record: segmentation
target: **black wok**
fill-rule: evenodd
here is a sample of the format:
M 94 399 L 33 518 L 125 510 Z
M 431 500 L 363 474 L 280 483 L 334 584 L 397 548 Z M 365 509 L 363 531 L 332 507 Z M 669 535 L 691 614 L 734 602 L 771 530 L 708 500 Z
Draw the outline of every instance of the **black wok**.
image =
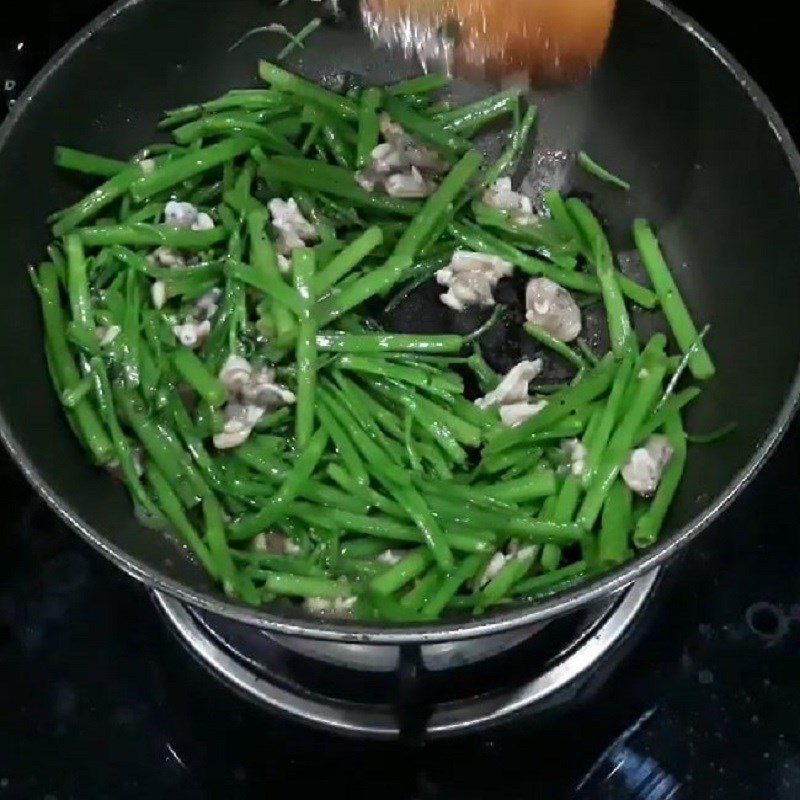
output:
M 52 167 L 52 147 L 58 143 L 125 157 L 151 140 L 161 110 L 255 83 L 256 57 L 273 57 L 282 43 L 271 37 L 253 37 L 230 53 L 227 48 L 250 28 L 279 20 L 295 31 L 321 7 L 298 0 L 282 9 L 254 0 L 124 0 L 93 22 L 52 59 L 22 96 L 0 130 L 0 225 L 4 278 L 0 301 L 0 434 L 22 469 L 46 500 L 89 541 L 128 573 L 189 603 L 275 630 L 320 638 L 387 642 L 459 639 L 535 622 L 616 590 L 671 556 L 714 520 L 757 471 L 786 428 L 797 403 L 800 338 L 800 156 L 772 106 L 743 70 L 718 44 L 682 14 L 656 0 L 621 0 L 607 56 L 590 82 L 574 89 L 539 93 L 541 124 L 535 153 L 526 153 L 527 166 L 541 161 L 558 173 L 564 163 L 560 153 L 585 149 L 633 182 L 630 197 L 592 184 L 567 168 L 565 189 L 594 191 L 593 204 L 604 214 L 616 249 L 631 249 L 629 230 L 634 213 L 647 216 L 657 225 L 689 305 L 700 324 L 711 323 L 708 344 L 716 359 L 719 374 L 687 417 L 689 430 L 704 430 L 734 419 L 740 427 L 732 437 L 707 448 L 694 448 L 662 541 L 623 568 L 544 602 L 520 605 L 489 617 L 420 628 L 366 628 L 302 617 L 299 611 L 249 608 L 227 601 L 202 570 L 174 541 L 137 525 L 122 486 L 89 464 L 66 424 L 45 370 L 38 308 L 24 267 L 41 257 L 48 238 L 46 214 L 74 200 L 79 191 Z M 325 81 L 346 69 L 379 84 L 415 74 L 416 66 L 371 45 L 354 16 L 319 30 L 292 68 Z M 418 301 L 397 323 L 422 329 L 444 323 L 430 305 Z M 493 346 L 496 361 L 516 359 L 515 342 Z M 459 87 L 465 97 L 490 87 Z

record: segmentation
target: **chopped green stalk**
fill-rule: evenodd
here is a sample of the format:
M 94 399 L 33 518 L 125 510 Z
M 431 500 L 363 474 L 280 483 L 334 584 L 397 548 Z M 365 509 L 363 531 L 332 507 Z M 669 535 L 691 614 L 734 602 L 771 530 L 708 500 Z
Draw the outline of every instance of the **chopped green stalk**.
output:
M 447 401 L 456 393 L 460 394 L 463 388 L 460 379 L 452 373 L 441 374 L 431 373 L 417 367 L 398 364 L 380 357 L 372 357 L 346 354 L 339 357 L 336 365 L 341 369 L 371 375 L 376 375 L 427 390 L 431 393 Z
M 697 346 L 699 334 L 661 251 L 657 238 L 646 221 L 638 218 L 634 223 L 634 238 L 641 257 L 678 345 L 684 353 L 694 348 L 689 361 L 689 368 L 696 379 L 707 380 L 715 374 L 715 368 L 707 349 L 702 342 Z
M 538 549 L 534 547 L 530 553 L 522 557 L 517 557 L 507 562 L 501 570 L 484 588 L 476 599 L 476 608 L 485 608 L 499 603 L 509 595 L 515 585 L 529 572 L 535 561 L 538 554 Z
M 508 480 L 493 486 L 486 487 L 487 494 L 496 500 L 508 503 L 526 503 L 555 494 L 557 487 L 555 473 L 550 469 L 537 469 L 519 478 L 512 480 Z
M 316 275 L 314 281 L 315 292 L 318 296 L 328 291 L 331 287 L 359 265 L 369 254 L 383 242 L 383 232 L 379 226 L 373 226 L 365 231 L 357 238 L 343 249 L 321 270 Z
M 590 175 L 600 180 L 613 185 L 625 191 L 630 191 L 630 184 L 616 175 L 607 170 L 595 161 L 584 151 L 580 151 L 577 158 L 578 164 Z
M 322 300 L 318 304 L 316 313 L 320 327 L 324 327 L 367 300 L 386 291 L 403 279 L 403 277 L 411 265 L 411 257 L 393 255 L 381 266 L 365 274 L 343 288 L 336 294 Z
M 201 359 L 190 348 L 182 347 L 175 351 L 174 360 L 175 369 L 185 381 L 213 408 L 221 407 L 228 399 L 228 391 L 218 378 L 210 372 Z
M 158 128 L 170 128 L 199 117 L 203 114 L 209 114 L 224 111 L 236 110 L 255 111 L 270 108 L 285 108 L 287 104 L 285 97 L 278 92 L 265 89 L 247 89 L 243 90 L 233 90 L 217 99 L 201 104 L 193 104 L 165 112 L 165 117 L 159 124 Z
M 394 491 L 395 497 L 403 506 L 418 528 L 425 542 L 439 567 L 446 572 L 453 568 L 454 561 L 450 547 L 439 524 L 421 494 L 411 487 L 396 487 Z
M 384 87 L 384 93 L 391 96 L 402 96 L 428 94 L 436 92 L 446 88 L 450 85 L 450 78 L 443 74 L 436 72 L 422 75 L 393 84 Z
M 310 478 L 324 452 L 328 439 L 327 433 L 320 428 L 314 435 L 306 448 L 300 452 L 290 472 L 277 492 L 258 512 L 238 520 L 230 528 L 230 536 L 234 541 L 250 539 L 261 531 L 266 530 L 286 513 L 286 508 L 298 494 Z
M 514 130 L 508 145 L 495 163 L 487 170 L 482 179 L 482 185 L 491 186 L 508 170 L 514 165 L 519 158 L 536 124 L 538 116 L 538 108 L 532 104 L 527 110 L 521 122 Z
M 163 423 L 150 418 L 133 392 L 120 387 L 115 393 L 115 397 L 122 410 L 124 419 L 141 443 L 146 453 L 186 505 L 194 505 L 209 491 L 193 466 L 174 433 Z
M 517 475 L 522 474 L 521 468 L 528 470 L 534 469 L 541 459 L 543 452 L 541 448 L 532 448 L 527 443 L 523 446 L 510 449 L 497 454 L 485 456 L 476 468 L 473 474 L 474 479 L 488 475 L 495 475 L 512 470 L 517 470 Z M 578 429 L 575 434 L 580 433 Z
M 142 223 L 123 224 L 80 228 L 75 234 L 86 247 L 103 247 L 117 245 L 144 247 L 155 247 L 162 246 L 186 250 L 205 250 L 227 238 L 227 232 L 220 226 L 213 229 L 200 231 L 176 229 L 166 225 Z
M 160 512 L 142 485 L 138 472 L 132 449 L 122 430 L 114 407 L 111 389 L 106 370 L 101 359 L 96 357 L 90 360 L 91 381 L 100 415 L 111 437 L 116 457 L 134 502 L 152 517 L 158 517 Z
M 113 245 L 109 250 L 113 258 L 117 260 L 129 269 L 138 271 L 152 278 L 166 282 L 181 281 L 191 278 L 201 282 L 215 280 L 220 276 L 222 269 L 221 264 L 215 262 L 195 264 L 177 270 L 152 264 L 146 257 L 137 253 L 122 245 Z
M 259 76 L 274 89 L 287 95 L 293 96 L 303 101 L 310 102 L 334 114 L 335 116 L 354 121 L 358 119 L 358 110 L 356 105 L 351 99 L 334 93 L 317 84 L 312 83 L 277 66 L 265 61 L 261 61 L 258 68 Z
M 309 443 L 313 432 L 315 395 L 317 375 L 316 323 L 313 314 L 315 295 L 313 286 L 315 266 L 314 251 L 308 248 L 298 248 L 294 251 L 292 264 L 295 288 L 300 299 L 301 310 L 296 348 L 296 428 L 295 432 L 297 448 L 302 451 Z
M 580 580 L 587 574 L 588 570 L 586 562 L 582 560 L 573 564 L 554 571 L 533 577 L 519 583 L 513 588 L 513 594 L 522 597 L 538 597 L 568 586 Z
M 152 202 L 143 206 L 138 210 L 132 213 L 119 221 L 128 224 L 144 222 L 149 222 L 157 219 L 163 210 L 163 203 Z
M 454 398 L 450 407 L 450 411 L 465 422 L 469 423 L 482 429 L 487 433 L 493 432 L 498 426 L 498 420 L 497 415 L 494 410 L 488 410 L 482 409 L 467 400 L 461 396 Z
M 374 388 L 383 393 L 390 402 L 394 399 L 408 409 L 420 422 L 424 429 L 431 430 L 436 427 L 442 432 L 448 431 L 454 439 L 469 447 L 478 447 L 482 439 L 482 428 L 458 415 L 438 402 L 433 401 L 420 393 L 415 393 L 413 388 L 394 378 L 387 380 L 381 379 L 371 381 Z M 447 393 L 438 396 L 447 402 Z M 463 454 L 455 461 L 463 462 Z
M 302 121 L 305 123 L 314 123 L 319 122 L 334 129 L 336 135 L 340 140 L 348 149 L 357 147 L 357 131 L 348 123 L 340 118 L 313 105 L 313 104 L 304 106 L 302 114 Z
M 232 137 L 160 165 L 150 173 L 140 174 L 129 186 L 132 197 L 137 202 L 141 202 L 164 190 L 169 189 L 181 182 L 205 172 L 249 151 L 256 143 L 251 137 Z
M 404 417 L 404 441 L 406 452 L 408 456 L 410 468 L 414 471 L 420 472 L 423 471 L 423 466 L 413 439 L 413 435 L 414 417 L 407 408 Z
M 407 556 L 397 564 L 391 567 L 370 582 L 370 589 L 380 595 L 389 595 L 397 591 L 425 572 L 432 561 L 431 552 L 424 548 L 419 548 Z
M 226 273 L 231 277 L 261 291 L 279 304 L 299 315 L 301 311 L 300 301 L 297 295 L 280 276 L 266 277 L 262 271 L 258 271 L 252 266 L 239 262 L 230 261 L 226 266 Z
M 225 193 L 229 196 L 232 194 L 237 197 L 242 205 L 245 205 L 250 198 L 255 169 L 255 164 L 253 160 L 247 159 L 235 180 L 233 187 L 230 191 Z
M 467 361 L 467 365 L 474 374 L 478 382 L 479 388 L 484 395 L 495 388 L 500 383 L 500 378 L 483 358 L 479 345 L 475 344 L 473 352 Z
M 608 398 L 595 426 L 590 433 L 588 430 L 584 442 L 587 452 L 586 462 L 584 472 L 584 484 L 588 486 L 594 476 L 606 449 L 609 439 L 621 416 L 621 412 L 626 391 L 631 382 L 630 380 L 636 360 L 632 350 L 623 359 L 614 378 Z
M 265 231 L 269 218 L 267 210 L 256 209 L 247 214 L 247 227 L 250 243 L 250 263 L 254 269 L 264 281 L 273 282 L 279 281 L 283 282 L 278 266 L 277 256 L 273 245 Z
M 345 405 L 348 413 L 358 419 L 366 432 L 388 452 L 392 452 L 392 444 L 384 433 L 399 440 L 402 439 L 402 427 L 396 415 L 381 404 L 374 396 L 337 369 L 333 376 L 337 386 L 341 393 L 340 398 Z M 398 447 L 394 452 L 399 455 L 400 451 Z
M 612 348 L 616 358 L 621 359 L 634 342 L 630 320 L 619 283 L 614 268 L 614 261 L 610 246 L 601 226 L 589 208 L 581 200 L 571 199 L 567 201 L 567 208 L 581 231 L 588 246 L 600 285 L 605 306 Z
M 403 606 L 391 597 L 372 592 L 367 598 L 362 598 L 359 608 L 359 617 L 366 619 L 373 619 L 378 622 L 383 622 L 403 624 L 418 624 L 429 623 L 433 620 L 425 613 L 413 610 Z
M 542 509 L 541 516 L 557 523 L 567 523 L 572 521 L 577 510 L 582 491 L 581 481 L 578 477 L 571 474 L 565 478 L 558 495 L 554 499 L 552 507 L 547 514 Z M 543 569 L 547 572 L 555 571 L 559 566 L 562 558 L 562 549 L 554 544 L 546 544 L 542 549 L 540 560 Z
M 226 538 L 222 511 L 216 499 L 209 495 L 203 499 L 203 512 L 207 545 L 210 556 L 215 563 L 215 574 L 222 583 L 226 593 L 234 596 L 237 592 L 237 581 L 236 568 Z
M 528 322 L 523 329 L 534 339 L 560 356 L 580 370 L 586 369 L 587 365 L 580 355 L 573 350 L 564 342 L 555 338 L 541 327 Z
M 414 587 L 404 594 L 400 601 L 400 605 L 404 608 L 417 611 L 421 610 L 425 605 L 432 594 L 436 590 L 440 584 L 442 577 L 440 570 L 434 565 L 419 579 Z
M 119 198 L 129 190 L 130 186 L 144 175 L 139 164 L 129 167 L 113 176 L 90 193 L 77 203 L 61 212 L 52 228 L 52 232 L 55 237 L 60 237 L 70 232 L 87 220 L 95 216 L 104 208 Z
M 607 449 L 592 480 L 577 518 L 578 523 L 586 530 L 591 530 L 599 514 L 603 503 L 615 479 L 624 465 L 636 439 L 636 435 L 647 415 L 652 409 L 658 397 L 666 370 L 663 347 L 653 346 L 656 337 L 652 338 L 643 354 L 642 369 L 633 378 L 636 383 L 636 389 L 632 399 L 610 441 Z
M 276 156 L 258 165 L 259 175 L 271 183 L 295 185 L 348 200 L 351 204 L 370 210 L 412 218 L 421 209 L 418 202 L 367 191 L 357 183 L 351 170 L 310 159 L 298 158 L 287 156 Z
M 578 242 L 565 238 L 552 220 L 544 218 L 534 218 L 529 221 L 518 221 L 506 211 L 499 210 L 478 201 L 473 201 L 471 208 L 476 221 L 480 226 L 494 228 L 501 234 L 507 234 L 517 247 L 528 249 L 532 248 L 561 268 L 570 271 L 574 270 L 577 265 L 576 255 L 579 251 Z
M 242 562 L 246 565 L 244 570 L 256 580 L 264 580 L 268 571 L 308 577 L 325 577 L 325 570 L 318 566 L 309 559 L 294 556 L 276 555 L 254 551 L 244 551 L 232 550 L 231 553 L 235 561 Z M 242 577 L 240 572 L 237 577 Z
M 632 492 L 619 477 L 610 490 L 603 507 L 599 540 L 599 562 L 602 569 L 617 566 L 630 558 L 631 553 L 629 545 L 632 520 Z
M 88 394 L 92 387 L 91 381 L 87 378 L 83 378 L 75 387 L 62 391 L 61 396 L 61 401 L 65 408 L 73 408 Z
M 217 563 L 200 537 L 187 516 L 183 505 L 168 481 L 156 466 L 150 461 L 144 470 L 155 493 L 158 504 L 165 516 L 172 526 L 184 540 L 201 562 L 203 566 L 214 578 L 218 578 Z
M 47 250 L 50 260 L 59 270 L 60 274 L 64 274 L 66 267 L 66 260 L 61 247 L 57 244 L 53 243 L 48 245 Z
M 353 165 L 353 157 L 350 146 L 345 142 L 334 124 L 324 123 L 321 129 L 323 139 L 335 162 L 341 167 L 350 170 Z
M 556 423 L 566 418 L 570 413 L 604 394 L 612 383 L 616 370 L 613 360 L 609 353 L 594 369 L 590 371 L 576 384 L 560 391 L 550 398 L 546 407 L 536 415 L 518 427 L 502 431 L 492 438 L 486 448 L 486 453 L 497 453 L 528 441 L 532 435 L 546 431 Z
M 582 242 L 582 235 L 580 230 L 570 215 L 564 199 L 557 190 L 549 190 L 543 194 L 544 201 L 550 213 L 552 220 L 561 231 L 562 235 L 571 241 Z
M 337 402 L 337 395 L 327 390 L 320 389 L 319 396 L 328 409 L 348 432 L 357 448 L 363 457 L 370 473 L 379 480 L 383 482 L 387 481 L 399 485 L 409 485 L 411 480 L 407 472 L 391 459 L 379 439 L 371 437 L 365 429 L 366 422 L 369 418 L 362 409 L 361 413 L 365 416 L 357 416 L 342 403 Z
M 256 424 L 255 429 L 260 431 L 273 430 L 280 428 L 287 423 L 291 415 L 289 407 L 284 407 L 266 415 Z
M 592 366 L 594 366 L 598 363 L 599 359 L 592 348 L 583 338 L 579 337 L 576 341 L 577 345 L 587 362 Z
M 425 612 L 438 617 L 465 582 L 473 578 L 486 563 L 486 556 L 476 554 L 466 557 L 444 580 L 438 588 L 425 603 L 423 608 Z
M 321 117 L 312 122 L 300 147 L 302 153 L 305 157 L 314 146 L 318 144 L 318 140 L 320 135 L 323 123 Z
M 676 493 L 685 467 L 687 452 L 686 438 L 679 413 L 673 413 L 666 418 L 665 431 L 673 450 L 672 456 L 663 473 L 651 505 L 638 520 L 633 535 L 633 541 L 636 547 L 640 549 L 651 546 L 657 541 L 669 508 Z
M 428 498 L 432 509 L 438 518 L 450 524 L 463 526 L 465 530 L 478 532 L 495 531 L 502 536 L 514 536 L 536 544 L 552 543 L 565 546 L 581 541 L 585 535 L 585 529 L 578 523 L 556 523 L 548 520 L 536 519 L 525 515 L 517 516 L 499 515 L 495 509 L 491 511 L 466 506 L 463 502 L 456 503 L 440 497 L 432 496 Z
M 343 542 L 341 546 L 341 554 L 343 558 L 371 558 L 379 555 L 388 549 L 392 547 L 392 542 L 388 540 L 382 540 L 375 538 L 361 538 L 357 539 L 349 539 Z
M 379 120 L 377 111 L 381 101 L 381 91 L 375 88 L 368 88 L 361 96 L 358 119 L 358 131 L 356 165 L 358 169 L 364 169 L 370 164 L 372 151 L 378 145 L 379 137 Z
M 389 95 L 384 99 L 384 105 L 387 111 L 394 121 L 402 127 L 407 133 L 425 143 L 446 157 L 452 159 L 469 149 L 471 143 L 452 132 L 449 132 L 438 123 L 419 113 L 410 107 L 399 98 Z
M 327 432 L 334 443 L 338 453 L 352 478 L 358 486 L 367 486 L 369 482 L 369 476 L 359 453 L 346 430 L 330 412 L 323 403 L 317 403 L 316 412 L 322 426 Z
M 436 115 L 435 119 L 447 130 L 469 136 L 474 135 L 480 128 L 514 112 L 518 108 L 520 89 L 509 89 L 467 105 Z
M 421 430 L 428 431 L 450 461 L 457 464 L 464 464 L 467 460 L 467 452 L 462 448 L 457 436 L 448 424 L 450 420 L 445 411 L 434 404 L 426 404 L 423 398 L 413 390 L 396 383 L 385 383 L 381 381 L 375 381 L 376 388 L 383 392 L 386 400 L 390 400 L 394 396 L 418 425 Z
M 60 300 L 59 293 L 57 270 L 53 264 L 46 264 L 41 267 L 38 274 L 38 290 L 41 302 L 47 345 L 53 374 L 58 381 L 61 391 L 73 390 L 81 383 L 81 377 L 70 350 L 65 334 L 66 322 Z M 112 458 L 113 445 L 100 419 L 88 398 L 84 397 L 70 411 L 73 421 L 94 461 L 99 464 L 105 464 Z
M 335 581 L 324 578 L 294 575 L 286 573 L 268 572 L 263 575 L 263 590 L 266 595 L 282 595 L 307 598 L 320 598 L 332 600 L 351 596 L 352 591 L 348 584 L 340 580 Z
M 115 176 L 129 166 L 126 162 L 93 154 L 62 146 L 56 146 L 54 153 L 54 162 L 56 166 L 70 170 L 109 178 Z
M 168 399 L 167 408 L 177 432 L 198 468 L 203 478 L 215 491 L 224 492 L 226 487 L 220 470 L 204 446 L 202 439 L 205 433 L 200 426 L 195 424 L 180 398 L 175 394 Z
M 72 314 L 72 319 L 75 324 L 87 330 L 94 331 L 94 324 L 87 272 L 86 260 L 80 238 L 74 235 L 69 235 L 65 241 L 65 246 L 67 258 L 67 284 Z
M 295 49 L 304 47 L 305 40 L 313 34 L 321 24 L 321 20 L 318 16 L 311 20 L 295 35 L 290 37 L 290 42 L 277 54 L 277 60 L 282 60 L 292 53 Z
M 294 128 L 299 126 L 298 118 L 279 119 L 270 124 L 262 124 L 250 118 L 233 115 L 218 115 L 210 118 L 203 118 L 175 129 L 172 134 L 178 142 L 188 144 L 212 137 L 231 137 L 235 135 L 252 140 L 252 144 L 257 143 L 266 152 L 288 155 L 299 155 L 300 151 L 288 141 L 285 131 L 291 133 Z M 232 187 L 224 182 L 222 190 L 228 190 Z M 224 167 L 230 170 L 231 161 L 226 161 Z
M 539 466 L 543 455 L 543 450 L 539 447 L 532 448 L 528 447 L 523 451 L 506 451 L 502 456 L 514 455 L 514 462 L 509 465 L 505 470 L 500 470 L 502 473 L 502 480 L 510 480 L 531 472 Z
M 727 437 L 736 431 L 738 427 L 737 422 L 731 422 L 722 426 L 717 429 L 705 434 L 687 434 L 686 439 L 689 444 L 698 445 L 706 445 L 714 443 Z
M 667 398 L 643 424 L 637 435 L 635 444 L 638 446 L 665 424 L 668 417 L 673 414 L 679 412 L 701 394 L 701 390 L 695 386 L 691 386 Z
M 546 277 L 566 288 L 599 295 L 601 289 L 599 282 L 593 276 L 567 270 L 549 262 L 528 255 L 512 245 L 469 222 L 463 221 L 449 226 L 449 230 L 458 241 L 470 250 L 498 256 L 531 275 Z
M 475 151 L 471 150 L 464 154 L 445 178 L 434 193 L 428 197 L 422 208 L 406 229 L 395 247 L 394 256 L 414 258 L 428 235 L 439 219 L 479 168 L 483 157 Z
M 373 536 L 387 540 L 417 544 L 422 543 L 422 535 L 417 527 L 386 516 L 358 514 L 337 508 L 318 508 L 294 502 L 288 510 L 309 524 L 330 530 L 345 530 L 364 535 Z M 491 547 L 491 541 L 484 537 L 476 536 L 466 532 L 446 532 L 444 536 L 449 546 L 456 551 L 471 553 L 486 553 Z
M 465 344 L 465 338 L 458 335 L 448 334 L 436 335 L 396 334 L 354 334 L 338 332 L 324 332 L 317 335 L 317 346 L 322 351 L 364 355 L 378 355 L 384 353 L 425 353 L 446 354 L 459 352 Z

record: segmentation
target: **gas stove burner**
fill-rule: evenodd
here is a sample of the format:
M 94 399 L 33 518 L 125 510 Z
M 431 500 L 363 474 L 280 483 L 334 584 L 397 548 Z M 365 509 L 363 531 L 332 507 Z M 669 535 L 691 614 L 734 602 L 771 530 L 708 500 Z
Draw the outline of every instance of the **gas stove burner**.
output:
M 280 712 L 301 721 L 339 733 L 379 739 L 393 739 L 410 735 L 436 739 L 498 724 L 523 711 L 543 711 L 569 701 L 608 658 L 631 630 L 652 593 L 658 578 L 657 570 L 641 578 L 610 600 L 539 626 L 462 641 L 427 645 L 380 645 L 328 642 L 275 634 L 194 609 L 165 594 L 154 591 L 154 601 L 183 644 L 216 677 L 262 707 Z

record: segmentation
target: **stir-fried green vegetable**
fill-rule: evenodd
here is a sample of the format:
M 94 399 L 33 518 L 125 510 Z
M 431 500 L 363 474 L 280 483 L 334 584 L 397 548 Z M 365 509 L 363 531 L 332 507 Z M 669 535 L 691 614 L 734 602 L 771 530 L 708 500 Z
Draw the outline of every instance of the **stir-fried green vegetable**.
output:
M 83 199 L 54 215 L 49 260 L 31 274 L 42 308 L 48 368 L 69 423 L 95 464 L 116 466 L 139 514 L 177 534 L 228 595 L 251 605 L 292 597 L 312 611 L 394 622 L 425 622 L 462 608 L 477 613 L 524 597 L 538 597 L 620 564 L 658 539 L 683 474 L 689 441 L 680 415 L 702 390 L 697 386 L 676 387 L 686 365 L 695 379 L 708 380 L 715 369 L 649 224 L 637 219 L 633 233 L 653 290 L 620 273 L 602 225 L 584 202 L 549 191 L 543 198 L 550 216 L 537 215 L 504 177 L 530 145 L 538 115 L 513 89 L 456 109 L 430 101 L 449 81 L 438 74 L 339 94 L 264 61 L 258 71 L 268 88 L 231 91 L 216 100 L 168 111 L 160 127 L 172 131 L 174 144 L 152 146 L 128 162 L 58 146 L 56 165 L 105 180 Z M 398 332 L 376 323 L 438 272 L 440 281 L 453 281 L 460 268 L 474 281 L 442 298 L 448 305 L 492 305 L 494 283 L 514 272 L 551 300 L 527 299 L 529 340 L 547 363 L 570 367 L 569 381 L 547 387 L 495 374 L 479 344 L 504 317 L 499 309 L 472 333 Z M 554 297 L 580 321 L 581 306 L 594 297 L 604 307 L 611 349 L 606 355 L 547 316 Z M 682 356 L 667 356 L 665 336 L 638 341 L 628 304 L 662 309 Z M 514 120 L 507 147 L 489 166 L 469 141 L 482 127 Z M 579 162 L 595 176 L 628 187 L 581 152 Z M 534 376 L 540 367 L 526 361 L 515 368 Z M 480 290 L 487 264 L 499 273 Z M 314 28 L 291 38 L 294 47 Z
M 631 187 L 629 183 L 608 170 L 602 166 L 593 159 L 584 151 L 580 151 L 577 158 L 578 164 L 589 174 L 604 182 L 609 183 L 625 191 L 629 191 Z

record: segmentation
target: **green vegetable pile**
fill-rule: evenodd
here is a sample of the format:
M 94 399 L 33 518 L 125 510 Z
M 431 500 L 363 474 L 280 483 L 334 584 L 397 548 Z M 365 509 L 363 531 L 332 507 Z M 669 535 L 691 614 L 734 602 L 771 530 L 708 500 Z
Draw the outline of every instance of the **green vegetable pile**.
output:
M 264 61 L 258 71 L 268 88 L 231 91 L 216 100 L 167 112 L 162 124 L 175 141 L 151 146 L 128 162 L 57 147 L 56 165 L 104 179 L 89 195 L 54 215 L 49 260 L 31 273 L 43 312 L 47 363 L 70 425 L 94 462 L 119 473 L 143 522 L 176 533 L 228 595 L 255 606 L 282 598 L 303 599 L 307 608 L 374 621 L 426 622 L 457 608 L 475 612 L 552 592 L 621 563 L 656 541 L 683 471 L 687 448 L 680 410 L 700 392 L 696 386 L 673 391 L 685 368 L 701 382 L 715 371 L 647 222 L 636 221 L 633 234 L 653 290 L 619 273 L 603 229 L 586 204 L 551 191 L 544 198 L 550 213 L 525 223 L 481 201 L 482 193 L 513 167 L 535 127 L 537 111 L 512 90 L 455 109 L 435 96 L 448 82 L 437 75 L 338 94 Z M 464 396 L 464 379 L 471 371 L 484 392 L 501 380 L 483 360 L 474 335 L 419 335 L 381 330 L 369 308 L 385 307 L 448 264 L 457 248 L 499 257 L 519 271 L 603 302 L 612 350 L 602 357 L 559 340 L 533 324 L 525 329 L 556 358 L 575 368 L 574 378 L 548 395 L 543 409 L 514 428 L 503 425 L 496 408 L 480 408 Z M 443 176 L 427 198 L 409 199 L 367 189 L 356 179 L 380 141 L 381 113 L 443 161 Z M 619 475 L 632 451 L 661 431 L 673 452 L 652 498 L 636 499 Z M 317 232 L 315 242 L 280 255 L 268 205 L 273 198 L 292 199 Z M 220 446 L 238 391 L 257 375 L 266 400 L 236 446 Z M 663 311 L 682 355 L 668 357 L 663 334 L 639 343 L 628 316 L 629 303 Z M 487 165 L 469 141 L 489 124 L 512 120 L 508 146 L 497 161 Z M 192 226 L 169 224 L 164 206 L 176 199 L 202 212 Z M 570 469 L 564 443 L 585 453 L 580 470 Z M 186 343 L 179 333 L 183 319 L 198 327 Z M 620 180 L 589 160 L 594 176 Z

